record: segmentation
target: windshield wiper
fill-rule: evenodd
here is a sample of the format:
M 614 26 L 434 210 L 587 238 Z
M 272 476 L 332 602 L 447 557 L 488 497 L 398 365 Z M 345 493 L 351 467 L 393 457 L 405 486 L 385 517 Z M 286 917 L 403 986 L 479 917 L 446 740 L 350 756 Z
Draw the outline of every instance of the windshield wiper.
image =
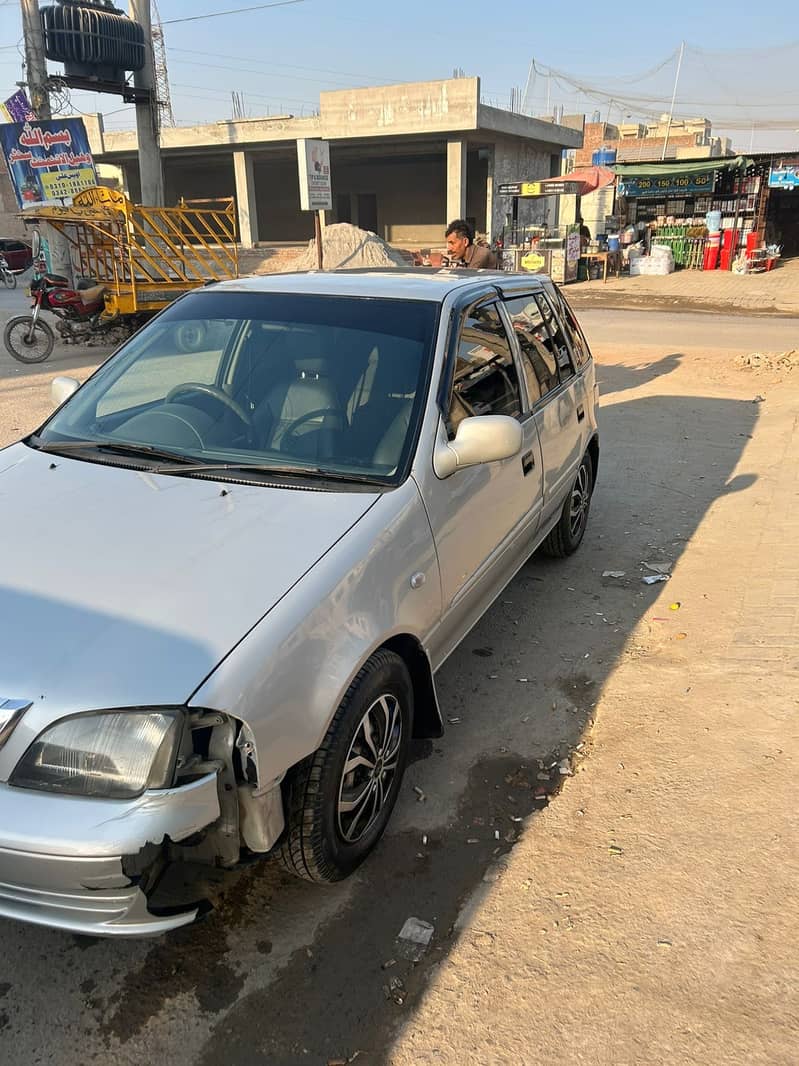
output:
M 144 443 L 137 443 L 121 441 L 97 440 L 42 441 L 38 438 L 29 438 L 29 442 L 38 450 L 53 454 L 91 449 L 172 462 L 190 466 L 199 465 L 199 460 L 179 453 L 160 448 Z
M 385 487 L 386 482 L 382 479 L 365 475 L 334 471 L 318 467 L 228 462 L 205 464 L 197 462 L 192 464 L 188 469 L 182 466 L 174 468 L 164 467 L 159 469 L 158 473 L 200 473 L 253 472 L 277 476 L 310 477 L 349 483 L 374 485 Z

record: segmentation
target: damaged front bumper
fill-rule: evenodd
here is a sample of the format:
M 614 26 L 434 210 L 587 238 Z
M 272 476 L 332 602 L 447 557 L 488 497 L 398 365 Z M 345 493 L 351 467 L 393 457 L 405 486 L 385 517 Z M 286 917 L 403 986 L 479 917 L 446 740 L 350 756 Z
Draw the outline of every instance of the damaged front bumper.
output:
M 0 784 L 0 916 L 95 936 L 153 936 L 192 922 L 197 917 L 199 905 L 159 914 L 150 911 L 142 875 L 130 871 L 141 868 L 141 853 L 159 855 L 162 844 L 184 842 L 219 820 L 220 810 L 216 773 L 211 773 L 178 788 L 148 792 L 133 800 L 124 801 L 54 795 Z

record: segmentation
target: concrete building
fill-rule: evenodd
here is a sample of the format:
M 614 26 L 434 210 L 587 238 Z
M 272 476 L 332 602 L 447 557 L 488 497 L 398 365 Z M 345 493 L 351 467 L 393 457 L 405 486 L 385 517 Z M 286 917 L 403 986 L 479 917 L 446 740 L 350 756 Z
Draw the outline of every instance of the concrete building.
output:
M 712 135 L 711 121 L 705 118 L 673 120 L 669 129 L 667 114 L 657 122 L 647 125 L 635 123 L 629 123 L 617 125 L 600 122 L 586 123 L 585 128 L 583 146 L 574 154 L 575 166 L 591 166 L 594 151 L 603 148 L 615 149 L 618 162 L 635 162 L 661 159 L 668 129 L 668 140 L 666 146 L 666 159 L 686 159 L 727 157 L 733 155 L 731 140 Z
M 162 129 L 166 200 L 236 196 L 241 243 L 302 241 L 313 235 L 312 216 L 300 211 L 296 143 L 297 138 L 323 138 L 330 142 L 334 206 L 325 221 L 351 221 L 393 243 L 417 246 L 441 245 L 446 221 L 456 217 L 471 218 L 478 231 L 494 236 L 501 230 L 511 202 L 495 192 L 499 183 L 559 175 L 562 151 L 582 145 L 582 116 L 563 126 L 481 104 L 479 77 L 322 92 L 319 113 L 311 117 L 280 116 Z M 86 120 L 95 160 L 120 167 L 131 199 L 139 201 L 136 132 L 104 132 L 100 123 Z M 534 221 L 544 209 L 542 201 L 521 201 L 522 221 Z

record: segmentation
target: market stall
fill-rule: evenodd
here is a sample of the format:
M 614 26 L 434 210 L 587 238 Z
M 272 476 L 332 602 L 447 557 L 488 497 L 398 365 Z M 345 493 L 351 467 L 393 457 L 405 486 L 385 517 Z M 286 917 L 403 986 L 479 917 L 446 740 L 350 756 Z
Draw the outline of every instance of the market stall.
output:
M 740 156 L 696 161 L 634 164 L 617 163 L 617 207 L 627 239 L 641 239 L 647 253 L 654 246 L 670 249 L 675 266 L 691 269 L 733 269 L 736 263 L 754 264 L 769 257 L 765 242 L 765 220 L 768 195 L 768 167 L 765 161 Z
M 531 182 L 520 181 L 498 185 L 498 195 L 509 197 L 511 204 L 501 241 L 503 249 L 503 268 L 510 270 L 547 274 L 560 284 L 577 280 L 579 265 L 585 241 L 581 237 L 580 197 L 601 187 L 610 185 L 616 180 L 613 171 L 602 167 L 588 167 L 573 171 L 567 175 Z M 556 209 L 553 213 L 557 220 L 554 224 L 520 225 L 518 221 L 518 205 L 520 199 L 542 199 L 549 197 L 556 197 Z

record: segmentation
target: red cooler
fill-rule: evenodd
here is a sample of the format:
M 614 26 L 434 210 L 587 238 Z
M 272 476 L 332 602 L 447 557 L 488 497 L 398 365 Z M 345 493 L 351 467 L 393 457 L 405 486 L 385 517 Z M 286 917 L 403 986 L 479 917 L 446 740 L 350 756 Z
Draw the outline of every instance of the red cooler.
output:
M 720 260 L 720 268 L 726 271 L 730 271 L 735 254 L 737 230 L 730 229 L 723 231 Z

